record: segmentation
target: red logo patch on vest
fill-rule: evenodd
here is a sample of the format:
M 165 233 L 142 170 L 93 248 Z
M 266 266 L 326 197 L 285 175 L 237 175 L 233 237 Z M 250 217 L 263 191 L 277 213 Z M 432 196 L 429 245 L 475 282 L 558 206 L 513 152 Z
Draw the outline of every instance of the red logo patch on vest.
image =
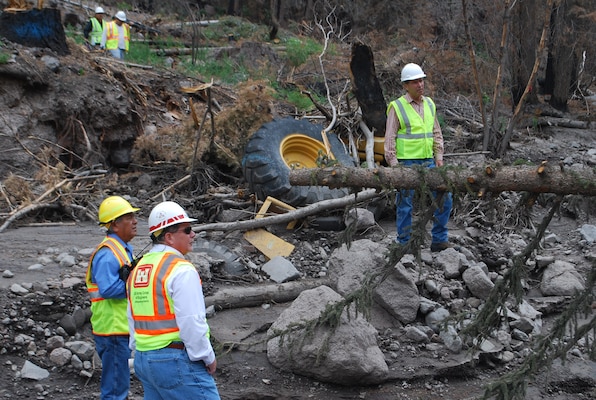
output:
M 146 287 L 149 285 L 149 279 L 151 271 L 153 266 L 150 264 L 141 265 L 136 267 L 135 272 L 134 282 L 133 284 L 135 288 Z

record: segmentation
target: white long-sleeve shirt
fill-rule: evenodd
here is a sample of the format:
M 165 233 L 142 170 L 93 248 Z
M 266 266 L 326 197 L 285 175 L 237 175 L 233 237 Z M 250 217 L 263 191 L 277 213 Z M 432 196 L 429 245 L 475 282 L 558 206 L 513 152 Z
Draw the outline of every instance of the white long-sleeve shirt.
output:
M 119 25 L 114 22 L 109 22 L 104 25 L 100 46 L 103 49 L 105 49 L 107 40 L 108 24 L 112 24 L 117 31 L 118 39 L 118 49 L 125 50 L 126 48 L 126 41 L 125 28 L 124 24 Z
M 212 364 L 216 358 L 207 333 L 209 328 L 206 319 L 205 303 L 200 278 L 197 270 L 189 261 L 188 264 L 182 264 L 173 271 L 166 283 L 166 290 L 173 300 L 176 322 L 180 332 L 180 336 L 190 360 L 195 361 L 202 361 L 207 365 Z M 129 344 L 130 349 L 135 351 L 136 345 L 134 334 L 134 322 L 129 303 L 128 310 L 128 321 L 131 334 Z M 161 244 L 153 246 L 150 252 L 171 252 L 183 257 L 181 253 L 174 248 Z

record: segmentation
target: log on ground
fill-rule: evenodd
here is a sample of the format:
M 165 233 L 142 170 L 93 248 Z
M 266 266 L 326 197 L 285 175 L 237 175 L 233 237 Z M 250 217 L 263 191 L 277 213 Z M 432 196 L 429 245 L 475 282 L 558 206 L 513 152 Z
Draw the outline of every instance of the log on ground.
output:
M 233 308 L 250 307 L 259 306 L 266 303 L 284 303 L 295 300 L 302 291 L 312 289 L 322 285 L 328 284 L 327 280 L 312 280 L 294 281 L 280 284 L 262 285 L 224 289 L 219 290 L 213 295 L 205 297 L 205 303 L 207 307 L 212 306 L 219 310 Z
M 291 184 L 307 186 L 314 185 L 335 188 L 344 187 L 390 189 L 415 189 L 425 185 L 431 190 L 461 192 L 488 192 L 523 191 L 537 193 L 572 194 L 591 196 L 596 195 L 596 174 L 591 168 L 570 169 L 558 164 L 544 162 L 537 166 L 505 166 L 491 165 L 470 169 L 449 166 L 431 169 L 421 167 L 417 168 L 402 167 L 390 168 L 381 167 L 374 169 L 353 168 L 343 167 L 316 169 L 291 170 L 289 178 Z

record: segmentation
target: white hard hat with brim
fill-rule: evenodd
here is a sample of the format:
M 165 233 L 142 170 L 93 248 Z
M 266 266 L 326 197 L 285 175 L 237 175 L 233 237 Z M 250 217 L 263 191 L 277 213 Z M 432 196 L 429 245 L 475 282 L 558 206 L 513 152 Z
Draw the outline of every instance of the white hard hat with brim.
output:
M 115 18 L 123 22 L 125 22 L 127 21 L 126 14 L 122 11 L 118 11 L 115 16 Z

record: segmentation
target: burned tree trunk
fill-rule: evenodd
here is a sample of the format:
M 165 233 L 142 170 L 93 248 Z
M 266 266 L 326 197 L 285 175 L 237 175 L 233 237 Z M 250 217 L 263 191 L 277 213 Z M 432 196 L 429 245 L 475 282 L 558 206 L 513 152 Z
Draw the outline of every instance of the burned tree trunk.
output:
M 0 14 L 0 37 L 3 37 L 10 41 L 30 47 L 37 47 L 48 48 L 54 51 L 59 55 L 63 56 L 69 54 L 69 50 L 66 41 L 65 33 L 62 24 L 60 12 L 58 9 L 45 8 L 40 10 L 36 9 L 25 11 L 18 11 L 14 13 L 6 12 Z
M 545 12 L 544 0 L 527 0 L 529 1 L 519 3 L 515 8 L 512 16 L 511 33 L 510 38 L 511 42 L 509 47 L 511 64 L 511 94 L 513 101 L 512 106 L 514 110 L 519 102 L 523 94 L 527 84 L 537 55 L 534 50 L 528 52 L 528 49 L 536 49 L 539 39 Z M 528 102 L 535 103 L 536 99 L 535 92 L 531 92 Z
M 374 136 L 383 137 L 385 132 L 386 114 L 386 110 L 387 106 L 385 102 L 380 84 L 376 75 L 372 50 L 366 45 L 362 43 L 355 43 L 352 47 L 352 58 L 350 62 L 350 73 L 354 93 L 362 111 L 363 120 L 370 129 L 374 132 Z
M 562 111 L 567 111 L 568 108 L 567 103 L 573 92 L 575 82 L 577 78 L 578 66 L 578 55 L 576 51 L 586 49 L 581 47 L 576 36 L 579 32 L 574 27 L 574 19 L 572 15 L 573 11 L 569 9 L 572 5 L 567 2 L 560 2 L 553 10 L 551 21 L 551 35 L 544 80 L 544 94 L 551 95 L 549 102 L 555 108 Z
M 538 166 L 502 167 L 487 166 L 483 168 L 471 169 L 437 168 L 433 169 L 404 167 L 367 169 L 342 167 L 334 168 L 292 170 L 289 178 L 291 185 L 341 187 L 370 188 L 387 189 L 391 188 L 414 189 L 426 186 L 432 190 L 460 192 L 472 191 L 481 195 L 487 192 L 522 191 L 537 193 L 576 194 L 591 196 L 596 196 L 596 174 L 592 169 L 566 170 L 561 166 L 544 163 Z

